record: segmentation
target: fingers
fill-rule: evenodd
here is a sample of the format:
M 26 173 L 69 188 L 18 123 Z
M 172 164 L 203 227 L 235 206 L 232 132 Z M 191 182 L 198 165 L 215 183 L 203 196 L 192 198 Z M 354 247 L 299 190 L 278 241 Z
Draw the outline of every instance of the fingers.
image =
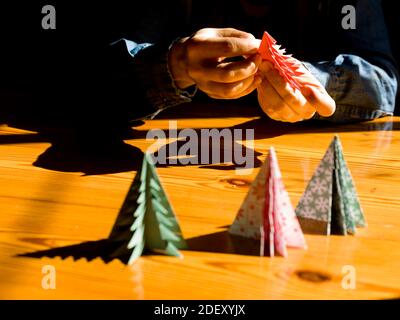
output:
M 253 83 L 246 89 L 239 94 L 231 97 L 231 99 L 237 99 L 247 95 L 254 91 L 260 85 L 262 81 L 262 78 L 259 76 L 255 76 L 254 79 Z
M 214 37 L 206 38 L 199 37 L 188 40 L 188 55 L 195 57 L 209 58 L 230 57 L 234 57 L 253 54 L 257 53 L 258 49 L 258 42 L 256 39 L 248 38 L 222 37 Z
M 272 85 L 270 84 L 268 80 L 264 79 L 258 91 L 258 99 L 261 106 L 264 112 L 271 118 L 275 120 L 287 122 L 294 122 L 303 120 L 301 116 L 288 106 Z
M 330 116 L 335 112 L 336 106 L 335 101 L 330 97 L 328 93 L 324 90 L 326 92 L 322 92 L 317 88 L 309 86 L 305 86 L 301 91 L 303 95 L 307 100 L 316 110 L 318 114 L 324 117 Z
M 237 29 L 231 28 L 223 28 L 219 29 L 216 29 L 216 34 L 221 37 L 234 37 L 246 39 L 255 39 L 255 37 L 250 33 L 245 32 Z
M 236 99 L 248 94 L 252 92 L 261 83 L 262 79 L 260 76 L 255 75 L 248 78 L 242 81 L 232 83 L 228 83 L 208 82 L 203 84 L 199 84 L 199 88 L 212 98 L 221 99 Z
M 259 65 L 261 61 L 261 57 L 258 55 L 253 55 L 242 61 L 234 62 L 220 63 L 216 65 L 212 65 L 203 67 L 199 67 L 198 70 L 192 70 L 191 72 L 198 73 L 193 77 L 202 77 L 207 78 L 211 81 L 226 83 L 231 83 L 243 80 L 248 78 L 256 73 Z
M 298 115 L 297 120 L 298 121 L 310 119 L 315 113 L 315 109 L 298 90 L 293 90 L 289 84 L 281 77 L 277 70 L 273 69 L 272 65 L 268 66 L 264 65 L 263 69 L 268 71 L 264 73 L 264 77 L 275 90 L 276 94 L 281 98 L 282 102 L 286 104 L 294 113 Z M 292 120 L 296 118 L 290 119 Z
M 276 69 L 272 68 L 264 74 L 265 77 L 272 86 L 280 96 L 283 100 L 287 104 L 296 108 L 304 106 L 308 102 L 303 96 L 298 94 L 291 88 L 290 84 L 286 82 Z
M 262 80 L 260 76 L 256 75 L 261 58 L 257 53 L 260 44 L 260 40 L 256 39 L 249 33 L 231 28 L 218 29 L 210 28 L 206 28 L 198 31 L 189 38 L 185 39 L 184 44 L 184 52 L 181 56 L 185 63 L 179 65 L 185 75 L 196 84 L 199 89 L 203 91 L 211 97 L 219 99 L 234 99 L 239 98 L 255 90 Z M 235 58 L 242 57 L 242 61 L 228 61 L 227 58 Z
M 329 95 L 322 86 L 311 74 L 305 73 L 304 76 L 299 78 L 303 85 L 302 91 L 295 90 L 290 86 L 273 66 L 270 62 L 262 62 L 259 67 L 259 69 L 264 77 L 275 90 L 285 104 L 300 116 L 300 120 L 310 119 L 316 112 L 325 117 L 332 115 L 335 110 L 335 102 Z M 283 116 L 282 112 L 279 116 Z M 264 87 L 260 90 L 263 91 Z M 268 91 L 272 91 L 269 88 Z M 269 112 L 273 112 L 270 109 Z M 291 117 L 289 120 L 293 120 Z

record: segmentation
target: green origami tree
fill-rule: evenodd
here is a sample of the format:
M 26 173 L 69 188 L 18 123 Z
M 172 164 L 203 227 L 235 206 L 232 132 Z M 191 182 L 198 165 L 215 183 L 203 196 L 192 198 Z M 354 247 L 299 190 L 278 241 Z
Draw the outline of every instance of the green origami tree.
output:
M 327 234 L 337 234 L 342 235 L 351 234 L 355 234 L 355 227 L 363 227 L 366 225 L 353 180 L 344 158 L 341 144 L 339 138 L 335 136 L 309 183 L 296 209 L 296 214 L 298 217 L 303 231 L 306 233 Z
M 128 264 L 132 264 L 146 250 L 173 256 L 182 256 L 178 250 L 188 248 L 182 234 L 178 222 L 157 174 L 155 167 L 150 156 L 146 153 L 143 158 L 142 166 L 135 177 L 124 203 L 121 209 L 119 217 L 110 234 L 109 240 L 118 244 L 116 250 L 110 255 L 114 258 L 129 255 Z

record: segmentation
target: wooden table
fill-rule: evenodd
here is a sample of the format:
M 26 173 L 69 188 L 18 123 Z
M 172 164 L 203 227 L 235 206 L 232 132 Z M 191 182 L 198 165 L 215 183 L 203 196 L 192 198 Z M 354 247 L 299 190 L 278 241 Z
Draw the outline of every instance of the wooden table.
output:
M 0 133 L 0 299 L 15 299 L 309 299 L 400 298 L 400 118 L 389 117 L 366 123 L 336 126 L 323 123 L 317 125 L 301 124 L 281 124 L 259 118 L 256 109 L 217 103 L 205 106 L 180 106 L 134 129 L 128 138 L 114 145 L 115 150 L 123 149 L 126 159 L 114 159 L 108 149 L 88 157 L 88 150 L 51 144 L 47 138 L 33 132 L 1 125 Z M 152 142 L 145 139 L 147 130 L 154 128 L 168 129 L 168 119 L 177 119 L 178 128 L 255 128 L 254 148 L 259 159 L 264 160 L 270 146 L 276 149 L 285 185 L 295 206 L 308 181 L 335 133 L 340 135 L 347 162 L 355 180 L 368 225 L 366 229 L 358 229 L 356 236 L 332 236 L 306 235 L 309 250 L 290 249 L 288 258 L 241 255 L 224 252 L 224 228 L 232 222 L 253 178 L 257 173 L 257 168 L 247 175 L 237 175 L 230 165 L 215 164 L 208 167 L 195 165 L 160 167 L 158 172 L 180 222 L 185 237 L 192 249 L 185 252 L 183 259 L 158 255 L 145 255 L 129 268 L 118 260 L 106 263 L 98 257 L 92 260 L 68 258 L 34 258 L 17 256 L 24 253 L 32 252 L 107 238 L 135 173 L 135 160 Z M 47 265 L 55 266 L 56 289 L 42 289 L 43 268 Z M 353 266 L 356 272 L 356 289 L 342 288 L 344 266 Z

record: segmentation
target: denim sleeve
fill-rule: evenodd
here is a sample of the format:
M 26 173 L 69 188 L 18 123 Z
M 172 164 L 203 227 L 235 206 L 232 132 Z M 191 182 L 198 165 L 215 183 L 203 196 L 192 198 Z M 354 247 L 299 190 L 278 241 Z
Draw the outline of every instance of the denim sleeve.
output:
M 328 62 L 310 63 L 304 62 L 304 64 L 315 77 L 320 81 L 327 91 L 336 102 L 336 112 L 330 117 L 324 118 L 317 115 L 314 119 L 324 119 L 335 122 L 346 122 L 368 120 L 393 114 L 397 89 L 397 80 L 396 76 L 369 62 L 358 56 L 349 54 L 340 54 L 334 61 Z
M 337 37 L 330 35 L 331 39 L 330 45 L 336 46 L 338 50 L 329 61 L 310 61 L 303 63 L 310 71 L 325 87 L 327 91 L 336 102 L 337 109 L 331 117 L 325 118 L 316 116 L 317 119 L 324 119 L 335 122 L 344 122 L 368 120 L 393 114 L 398 86 L 398 74 L 392 54 L 384 17 L 380 0 L 352 0 L 356 13 L 356 29 L 344 29 L 340 23 L 343 16 L 340 10 L 348 1 L 336 1 L 338 8 L 338 16 L 332 23 L 338 26 Z
M 168 51 L 171 44 L 162 44 L 138 43 L 125 39 L 120 39 L 110 45 L 110 56 L 109 57 L 112 61 L 112 76 L 116 90 L 114 92 L 119 103 L 126 105 L 125 108 L 129 110 L 128 117 L 132 120 L 146 119 L 153 118 L 164 109 L 184 103 L 189 102 L 196 92 L 196 87 L 192 87 L 186 90 L 180 90 L 175 85 L 168 69 Z

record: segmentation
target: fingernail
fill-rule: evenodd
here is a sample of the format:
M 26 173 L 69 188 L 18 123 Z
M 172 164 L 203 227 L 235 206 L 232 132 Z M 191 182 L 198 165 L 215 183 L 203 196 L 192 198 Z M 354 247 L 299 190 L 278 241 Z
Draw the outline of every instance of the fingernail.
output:
M 261 40 L 259 39 L 252 39 L 253 43 L 255 47 L 259 48 L 260 44 L 261 44 Z

